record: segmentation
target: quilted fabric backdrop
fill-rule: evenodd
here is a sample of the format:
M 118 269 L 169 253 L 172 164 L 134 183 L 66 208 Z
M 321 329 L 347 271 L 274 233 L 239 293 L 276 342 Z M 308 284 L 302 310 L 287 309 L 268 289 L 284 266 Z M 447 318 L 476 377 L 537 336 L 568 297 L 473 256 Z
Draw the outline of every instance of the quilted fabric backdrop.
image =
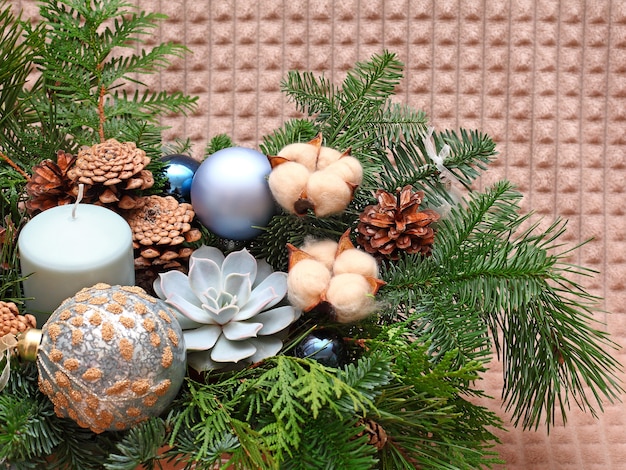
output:
M 191 138 L 196 157 L 201 159 L 204 146 L 213 135 L 227 132 L 238 145 L 256 147 L 263 136 L 297 113 L 278 88 L 288 69 L 308 70 L 339 83 L 353 64 L 385 49 L 396 52 L 405 64 L 405 76 L 395 98 L 427 112 L 436 129 L 479 128 L 496 140 L 501 157 L 482 178 L 482 186 L 506 177 L 524 193 L 523 210 L 533 210 L 548 223 L 558 216 L 570 220 L 564 241 L 573 245 L 591 238 L 570 260 L 599 272 L 593 277 L 580 280 L 592 293 L 602 297 L 604 312 L 596 316 L 619 344 L 626 345 L 626 101 L 626 2 L 622 0 L 512 0 L 500 1 L 472 0 L 312 0 L 213 1 L 205 0 L 133 0 L 143 10 L 165 13 L 169 18 L 149 42 L 178 41 L 187 45 L 193 53 L 175 62 L 166 72 L 148 78 L 153 89 L 179 90 L 199 97 L 199 110 L 189 117 L 173 116 L 165 120 L 167 139 Z M 567 425 L 557 424 L 552 431 L 522 431 L 507 424 L 507 431 L 498 433 L 503 443 L 497 447 L 508 469 L 626 469 L 626 404 L 608 405 L 598 419 L 572 408 Z M 502 383 L 500 364 L 494 363 L 482 384 L 493 397 L 499 397 Z M 36 0 L 11 0 L 28 17 L 37 17 Z M 508 420 L 496 399 L 486 403 Z M 626 362 L 626 352 L 616 353 L 622 363 Z

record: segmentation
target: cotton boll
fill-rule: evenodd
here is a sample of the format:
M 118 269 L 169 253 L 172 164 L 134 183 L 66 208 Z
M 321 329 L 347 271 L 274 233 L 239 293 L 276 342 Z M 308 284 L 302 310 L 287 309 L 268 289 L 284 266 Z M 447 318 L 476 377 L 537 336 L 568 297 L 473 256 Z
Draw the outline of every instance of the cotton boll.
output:
M 345 250 L 337 256 L 332 267 L 334 275 L 349 273 L 359 274 L 363 276 L 378 277 L 378 265 L 376 259 L 371 255 L 361 250 L 354 248 L 356 249 Z
M 352 188 L 339 175 L 324 171 L 319 171 L 312 174 L 309 179 L 306 190 L 307 196 L 314 208 L 315 215 L 319 217 L 323 217 L 343 212 L 346 208 L 352 199 Z
M 329 147 L 321 147 L 317 159 L 317 164 L 316 166 L 317 170 L 323 170 L 331 164 L 337 161 L 342 157 L 342 153 L 336 150 Z
M 286 210 L 292 213 L 295 212 L 294 206 L 295 202 L 299 199 L 302 192 L 305 189 L 310 173 L 305 166 L 294 162 L 286 162 L 272 169 L 268 178 L 268 183 L 273 196 L 277 203 Z
M 278 154 L 278 156 L 303 165 L 310 171 L 315 171 L 317 159 L 318 159 L 319 147 L 310 143 L 295 143 L 285 146 Z
M 348 273 L 343 274 L 335 275 L 331 280 L 325 295 L 325 300 L 333 306 L 334 311 L 337 321 L 341 323 L 350 323 L 363 319 L 371 314 L 374 310 L 376 305 L 371 286 L 367 279 L 360 274 Z
M 338 243 L 329 239 L 318 240 L 311 238 L 306 238 L 300 249 L 311 255 L 317 260 L 321 262 L 330 270 L 335 260 L 335 254 L 337 250 Z
M 342 177 L 342 179 L 356 186 L 361 184 L 363 176 L 363 169 L 360 162 L 355 157 L 349 156 L 343 156 L 342 158 L 328 166 L 325 171 L 329 171 L 337 174 Z
M 315 307 L 321 300 L 323 295 L 329 284 L 331 277 L 331 271 L 322 263 L 313 259 L 302 259 L 290 269 L 287 277 L 288 289 L 288 299 L 293 306 L 306 312 Z

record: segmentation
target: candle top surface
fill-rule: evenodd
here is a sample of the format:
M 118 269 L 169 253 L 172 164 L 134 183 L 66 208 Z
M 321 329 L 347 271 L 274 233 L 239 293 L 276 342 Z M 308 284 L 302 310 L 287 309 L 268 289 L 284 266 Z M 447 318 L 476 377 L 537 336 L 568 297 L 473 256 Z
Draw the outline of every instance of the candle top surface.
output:
M 73 218 L 72 214 L 74 204 L 51 208 L 35 216 L 21 230 L 18 242 L 19 253 L 21 258 L 45 268 L 66 271 L 82 270 L 107 264 L 132 250 L 132 233 L 129 225 L 121 216 L 109 209 L 91 204 L 78 204 Z

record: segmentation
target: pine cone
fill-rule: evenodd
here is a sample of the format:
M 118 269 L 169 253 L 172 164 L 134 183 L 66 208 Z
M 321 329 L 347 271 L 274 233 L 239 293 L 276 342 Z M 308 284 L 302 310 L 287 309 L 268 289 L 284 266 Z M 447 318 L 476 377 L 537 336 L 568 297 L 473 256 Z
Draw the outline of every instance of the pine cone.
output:
M 47 158 L 33 167 L 31 178 L 25 187 L 29 198 L 26 202 L 26 207 L 30 215 L 34 215 L 47 209 L 61 205 L 68 204 L 74 201 L 74 189 L 75 185 L 72 177 L 68 174 L 70 169 L 76 160 L 76 157 L 59 149 L 57 153 L 57 163 Z
M 171 196 L 163 196 L 153 195 L 141 198 L 140 208 L 129 211 L 123 215 L 129 224 L 133 233 L 133 245 L 135 249 L 135 265 L 137 269 L 149 269 L 158 266 L 160 270 L 180 268 L 181 262 L 189 258 L 194 249 L 181 245 L 185 242 L 193 242 L 199 240 L 201 236 L 199 229 L 192 228 L 191 223 L 195 215 L 191 205 L 187 203 L 180 203 Z
M 382 450 L 386 443 L 388 438 L 386 433 L 382 426 L 378 423 L 368 418 L 363 418 L 356 424 L 366 428 L 358 434 L 357 437 L 364 435 L 368 435 L 368 444 L 375 446 L 378 451 Z
M 154 179 L 150 171 L 143 169 L 150 163 L 150 158 L 132 142 L 121 143 L 114 139 L 110 139 L 105 142 L 81 149 L 78 154 L 75 165 L 68 174 L 77 182 L 85 184 L 85 193 L 83 201 L 98 204 L 114 209 L 123 209 L 127 210 L 137 208 L 140 202 L 135 190 L 148 189 L 154 185 Z
M 34 316 L 29 314 L 21 315 L 15 303 L 0 301 L 0 337 L 10 334 L 16 335 L 29 329 L 36 327 L 36 320 Z
M 440 219 L 439 214 L 431 209 L 419 210 L 419 206 L 423 200 L 425 194 L 421 191 L 413 192 L 411 186 L 407 185 L 394 195 L 384 190 L 378 190 L 376 196 L 379 204 L 367 206 L 359 217 L 359 223 L 357 227 L 357 242 L 368 252 L 378 257 L 383 257 L 394 260 L 399 258 L 399 254 L 403 251 L 410 254 L 419 253 L 429 256 L 434 239 L 434 229 L 428 225 Z

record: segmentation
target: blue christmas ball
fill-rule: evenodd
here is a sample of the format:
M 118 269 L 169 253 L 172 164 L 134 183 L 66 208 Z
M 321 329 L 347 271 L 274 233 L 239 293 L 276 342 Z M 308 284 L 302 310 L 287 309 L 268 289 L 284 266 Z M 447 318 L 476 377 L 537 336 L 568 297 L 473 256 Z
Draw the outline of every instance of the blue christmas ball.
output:
M 191 203 L 198 219 L 206 228 L 221 237 L 234 240 L 247 240 L 257 237 L 262 231 L 260 227 L 266 227 L 276 211 L 275 203 L 267 182 L 267 177 L 272 169 L 266 156 L 256 150 L 238 147 L 231 147 L 216 152 L 204 160 L 196 172 L 191 185 Z
M 303 358 L 310 358 L 315 360 L 323 365 L 336 368 L 345 365 L 348 361 L 348 353 L 344 342 L 335 332 L 324 330 L 319 330 L 313 332 L 304 338 L 295 348 L 295 356 Z
M 165 193 L 174 197 L 180 201 L 190 203 L 190 192 L 193 178 L 200 165 L 200 163 L 191 157 L 186 155 L 177 154 L 173 154 L 162 157 L 162 161 L 166 164 L 165 169 L 165 175 L 169 183 Z

